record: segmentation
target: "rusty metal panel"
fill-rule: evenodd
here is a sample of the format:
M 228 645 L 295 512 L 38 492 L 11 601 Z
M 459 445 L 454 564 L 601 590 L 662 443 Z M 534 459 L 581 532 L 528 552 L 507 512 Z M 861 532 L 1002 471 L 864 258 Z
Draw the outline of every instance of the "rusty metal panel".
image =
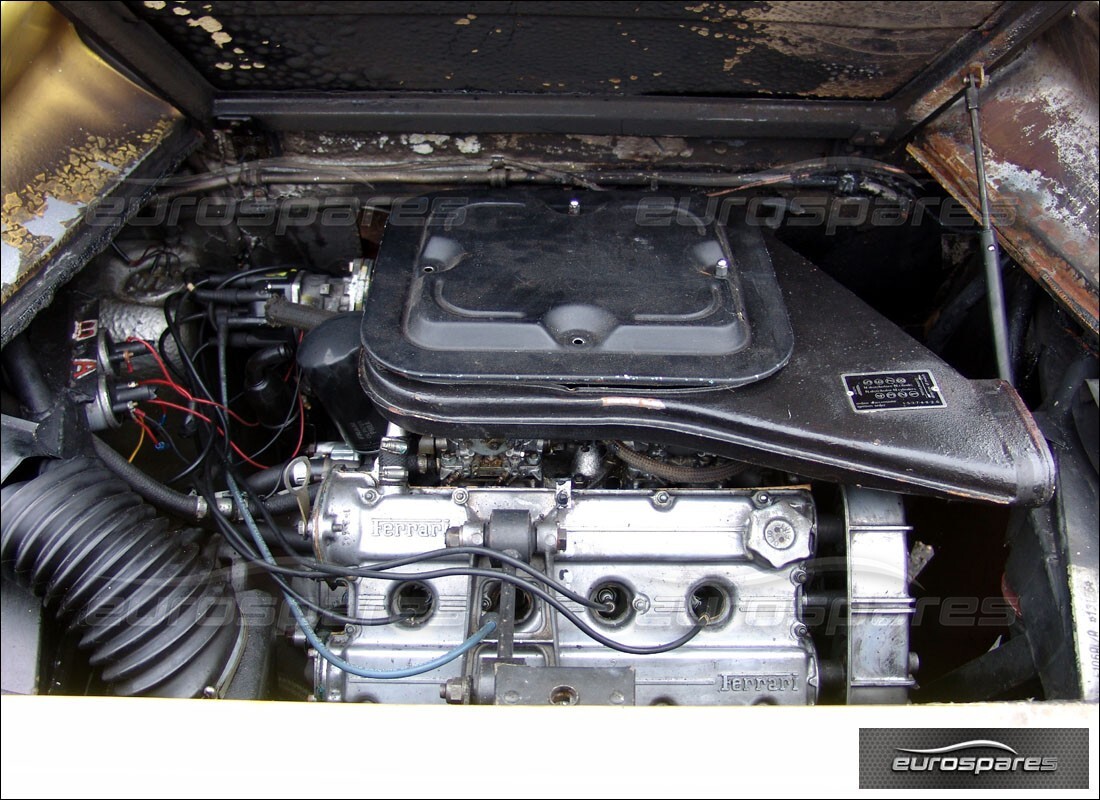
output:
M 170 106 L 129 81 L 88 50 L 67 21 L 45 3 L 4 3 L 3 15 L 2 176 L 2 300 L 4 307 L 4 342 L 9 338 L 9 328 L 18 322 L 9 302 L 41 273 L 68 248 L 91 203 L 119 187 L 150 155 L 184 124 L 181 116 Z
M 342 91 L 515 92 L 535 94 L 749 96 L 882 100 L 901 88 L 967 34 L 987 29 L 1010 3 L 994 2 L 653 2 L 386 2 L 146 2 L 126 2 L 126 7 L 184 56 L 207 81 L 220 91 Z
M 1072 10 L 1073 2 L 1012 3 L 995 17 L 962 38 L 932 66 L 892 98 L 892 103 L 898 107 L 901 119 L 893 134 L 893 138 L 904 139 L 917 127 L 933 116 L 960 94 L 972 64 L 981 63 L 989 70 L 1007 61 L 1052 23 Z
M 1098 284 L 1100 280 L 1100 257 L 1098 253 L 1098 177 L 1100 173 L 1098 91 L 1097 3 L 1087 2 L 1028 47 L 1018 59 L 994 75 L 982 94 L 982 132 L 994 224 L 1006 251 L 1092 331 L 1098 332 Z M 965 107 L 961 99 L 923 130 L 907 149 L 944 187 L 976 214 L 976 188 L 971 136 Z

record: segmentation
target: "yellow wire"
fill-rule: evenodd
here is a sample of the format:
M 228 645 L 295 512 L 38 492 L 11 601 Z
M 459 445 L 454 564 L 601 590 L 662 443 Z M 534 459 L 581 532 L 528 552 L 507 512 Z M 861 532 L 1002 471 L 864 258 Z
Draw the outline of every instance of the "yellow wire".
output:
M 143 445 L 145 438 L 145 432 L 144 428 L 140 428 L 140 436 L 137 444 L 128 458 L 128 463 L 132 463 Z

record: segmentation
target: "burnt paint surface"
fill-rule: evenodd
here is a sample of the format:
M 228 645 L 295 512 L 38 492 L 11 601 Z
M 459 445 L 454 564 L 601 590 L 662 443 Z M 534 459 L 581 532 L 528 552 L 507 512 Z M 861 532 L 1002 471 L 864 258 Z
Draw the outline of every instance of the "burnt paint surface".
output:
M 26 63 L 14 65 L 3 99 L 3 178 L 2 293 L 4 304 L 40 270 L 45 261 L 61 249 L 90 204 L 119 185 L 157 145 L 163 142 L 182 121 L 173 109 L 118 74 L 87 49 L 64 18 L 42 4 L 12 23 L 21 26 L 10 35 L 25 38 L 36 35 L 34 52 L 21 54 Z
M 133 2 L 126 5 L 180 52 L 219 90 L 452 91 L 584 94 L 758 96 L 861 99 L 881 99 L 900 89 L 966 33 L 987 28 L 1003 2 L 544 2 L 540 3 L 476 2 L 460 4 L 437 2 Z
M 1033 44 L 1012 65 L 994 75 L 988 87 L 983 90 L 980 110 L 985 161 L 994 225 L 1005 250 L 1094 332 L 1098 330 L 1097 290 L 1100 279 L 1098 175 L 1100 171 L 1098 95 L 1097 4 L 1083 2 L 1074 16 L 1064 19 Z M 960 100 L 923 131 L 908 149 L 942 184 L 972 210 L 976 208 L 976 179 L 969 116 Z

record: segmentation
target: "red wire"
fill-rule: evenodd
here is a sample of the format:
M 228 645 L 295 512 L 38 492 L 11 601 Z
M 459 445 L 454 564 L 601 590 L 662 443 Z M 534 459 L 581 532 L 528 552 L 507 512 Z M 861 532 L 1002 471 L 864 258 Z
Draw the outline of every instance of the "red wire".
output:
M 283 377 L 283 383 L 287 382 L 294 371 L 295 365 L 293 358 Z M 304 339 L 305 331 L 300 331 L 297 338 L 299 346 Z
M 152 399 L 143 402 L 146 402 L 178 410 L 190 415 L 197 417 L 210 424 L 214 424 L 211 418 L 186 406 L 159 399 Z
M 145 413 L 135 408 L 132 412 L 132 417 L 136 423 L 143 429 L 145 433 L 152 441 L 155 445 L 160 443 L 149 426 L 147 426 L 143 420 Z
M 221 408 L 239 423 L 248 427 L 257 427 L 259 423 L 245 420 L 222 404 L 192 396 L 189 392 L 173 380 L 163 360 L 151 343 L 138 337 L 130 337 L 127 341 L 138 343 L 144 346 L 154 358 L 164 376 L 164 380 L 152 379 L 142 382 L 143 384 L 164 385 L 172 389 L 189 401 Z M 201 419 L 209 424 L 215 424 L 209 417 L 185 406 L 159 399 L 152 399 L 145 402 L 178 410 Z M 303 446 L 305 431 L 304 404 L 300 393 L 298 397 L 299 417 L 299 426 L 298 439 L 293 457 L 297 456 Z M 245 453 L 233 442 L 229 441 L 230 448 L 247 463 L 259 469 L 268 469 L 269 467 L 255 460 Z M 157 440 L 148 427 L 135 417 L 135 421 L 143 427 L 156 445 Z M 214 426 L 221 435 L 225 434 L 219 426 Z
M 175 384 L 162 358 L 153 345 L 147 341 L 138 337 L 129 337 L 127 341 L 141 344 L 145 347 L 156 361 L 166 381 L 171 384 Z
M 155 245 L 148 245 L 142 254 L 135 259 L 132 259 L 127 262 L 127 266 L 132 267 L 138 266 L 146 260 L 153 249 Z
M 245 419 L 235 412 L 223 405 L 219 403 L 201 398 L 195 397 L 178 384 L 170 381 L 155 379 L 150 379 L 141 382 L 141 385 L 163 385 L 172 389 L 189 401 L 222 409 L 241 424 L 247 427 L 259 427 L 259 422 L 251 422 Z
M 151 343 L 138 337 L 130 337 L 127 341 L 138 343 L 143 345 L 155 359 L 164 377 L 164 380 L 152 379 L 141 382 L 145 384 L 164 385 L 172 389 L 189 401 L 221 408 L 243 425 L 247 427 L 256 427 L 260 424 L 256 422 L 250 422 L 226 407 L 213 401 L 195 397 L 183 387 L 173 380 L 163 360 Z
M 300 393 L 298 397 L 299 427 L 297 443 L 293 453 L 290 459 L 296 458 L 299 454 L 302 448 L 304 442 L 305 428 L 304 402 Z
M 260 424 L 256 422 L 250 422 L 226 407 L 213 401 L 195 397 L 171 378 L 163 359 L 151 343 L 138 337 L 130 337 L 129 341 L 142 344 L 154 358 L 164 376 L 164 380 L 152 379 L 141 382 L 146 384 L 164 385 L 172 389 L 189 401 L 221 408 L 243 425 L 250 427 L 256 427 Z
M 230 446 L 233 450 L 236 453 L 245 461 L 258 469 L 265 470 L 270 468 L 268 466 L 256 461 L 246 454 L 234 443 L 230 442 Z
M 185 413 L 196 417 L 212 425 L 214 424 L 210 418 L 200 413 L 185 406 L 157 399 L 145 401 L 145 402 L 179 410 Z M 259 469 L 268 469 L 269 467 L 256 461 L 246 454 L 234 443 L 230 440 L 229 444 L 232 450 L 240 456 L 243 460 Z M 215 427 L 219 434 L 224 435 L 224 431 L 220 427 L 215 425 Z

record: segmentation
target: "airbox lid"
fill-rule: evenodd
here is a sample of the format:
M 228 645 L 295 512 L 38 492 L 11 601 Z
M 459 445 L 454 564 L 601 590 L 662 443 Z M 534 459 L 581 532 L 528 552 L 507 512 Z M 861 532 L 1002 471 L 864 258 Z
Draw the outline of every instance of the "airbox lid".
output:
M 760 233 L 740 220 L 719 225 L 703 198 L 619 192 L 565 192 L 553 190 L 436 193 L 398 203 L 391 213 L 377 259 L 363 319 L 363 342 L 367 357 L 380 367 L 408 377 L 435 382 L 525 382 L 577 386 L 739 386 L 768 376 L 783 366 L 791 356 L 792 336 L 783 302 Z

